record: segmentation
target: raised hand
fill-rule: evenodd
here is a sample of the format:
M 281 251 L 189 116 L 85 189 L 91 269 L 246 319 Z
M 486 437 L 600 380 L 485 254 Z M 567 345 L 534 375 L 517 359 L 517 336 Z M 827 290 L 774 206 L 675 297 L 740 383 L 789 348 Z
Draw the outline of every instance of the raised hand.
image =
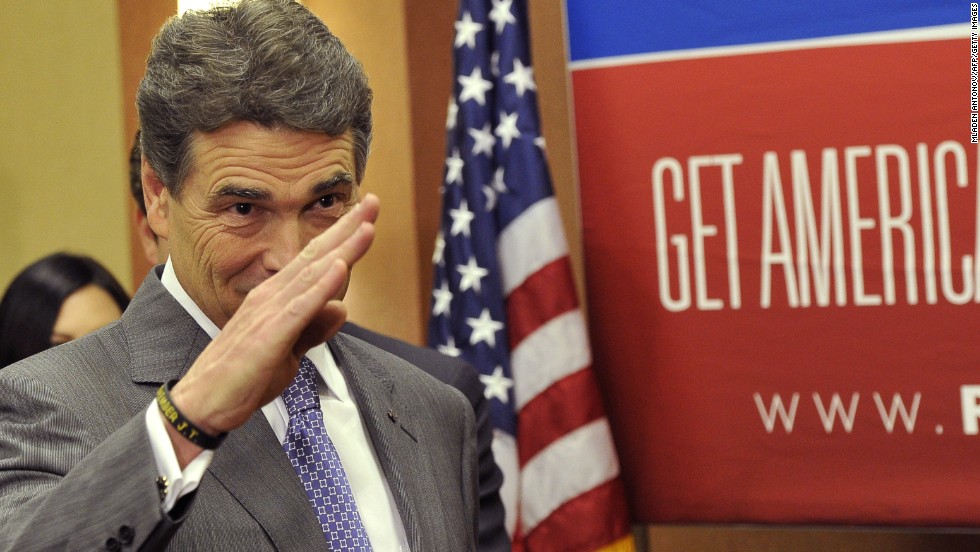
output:
M 350 267 L 365 254 L 374 238 L 374 225 L 379 209 L 378 198 L 368 193 L 360 203 L 328 229 L 314 239 L 283 269 L 252 290 L 218 336 L 201 354 L 184 377 L 171 390 L 172 401 L 186 417 L 212 435 L 233 430 L 243 424 L 252 413 L 278 396 L 295 376 L 300 360 L 307 350 L 331 337 L 345 321 L 347 311 L 337 296 L 345 289 Z M 195 445 L 170 433 L 182 465 L 200 451 Z

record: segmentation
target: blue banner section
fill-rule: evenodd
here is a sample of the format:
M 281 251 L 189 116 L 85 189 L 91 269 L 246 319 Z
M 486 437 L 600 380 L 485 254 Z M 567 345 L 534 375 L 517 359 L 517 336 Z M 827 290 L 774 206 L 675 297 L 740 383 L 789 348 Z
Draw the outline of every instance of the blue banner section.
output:
M 797 0 L 754 1 L 744 0 L 566 0 L 571 61 L 576 61 L 613 56 L 813 38 L 970 22 L 970 3 L 962 0 L 831 0 L 802 2 Z

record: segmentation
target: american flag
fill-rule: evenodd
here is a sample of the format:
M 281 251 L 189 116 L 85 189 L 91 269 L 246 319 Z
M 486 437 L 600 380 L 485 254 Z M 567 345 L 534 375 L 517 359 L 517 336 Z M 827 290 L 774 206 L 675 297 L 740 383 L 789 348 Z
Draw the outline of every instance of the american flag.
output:
M 593 373 L 587 333 L 578 304 L 558 207 L 552 192 L 539 126 L 535 84 L 528 45 L 527 10 L 524 0 L 461 0 L 454 43 L 455 85 L 448 111 L 446 165 L 442 190 L 442 220 L 433 258 L 435 276 L 429 332 L 429 344 L 448 355 L 461 356 L 480 369 L 495 426 L 494 455 L 505 476 L 502 494 L 516 551 L 634 550 L 613 441 Z

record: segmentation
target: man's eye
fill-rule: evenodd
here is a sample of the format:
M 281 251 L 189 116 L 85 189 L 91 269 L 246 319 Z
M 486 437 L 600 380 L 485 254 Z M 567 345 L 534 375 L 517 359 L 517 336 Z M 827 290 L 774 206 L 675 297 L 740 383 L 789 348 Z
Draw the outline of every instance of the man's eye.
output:
M 252 204 L 243 203 L 239 203 L 234 205 L 234 210 L 236 214 L 241 215 L 247 215 L 251 213 L 253 209 Z
M 319 206 L 324 208 L 328 208 L 333 206 L 338 203 L 338 198 L 333 195 L 321 197 L 318 201 Z

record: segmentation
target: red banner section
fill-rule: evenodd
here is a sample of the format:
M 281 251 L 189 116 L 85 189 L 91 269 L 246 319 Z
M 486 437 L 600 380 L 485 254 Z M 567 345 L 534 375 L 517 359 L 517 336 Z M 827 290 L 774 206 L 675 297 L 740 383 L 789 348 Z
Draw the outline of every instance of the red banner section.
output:
M 964 39 L 788 51 L 577 70 L 573 74 L 590 315 L 596 366 L 603 383 L 635 518 L 645 522 L 737 522 L 980 525 L 980 478 L 975 477 L 980 403 L 980 228 L 977 146 L 970 143 L 970 42 Z

